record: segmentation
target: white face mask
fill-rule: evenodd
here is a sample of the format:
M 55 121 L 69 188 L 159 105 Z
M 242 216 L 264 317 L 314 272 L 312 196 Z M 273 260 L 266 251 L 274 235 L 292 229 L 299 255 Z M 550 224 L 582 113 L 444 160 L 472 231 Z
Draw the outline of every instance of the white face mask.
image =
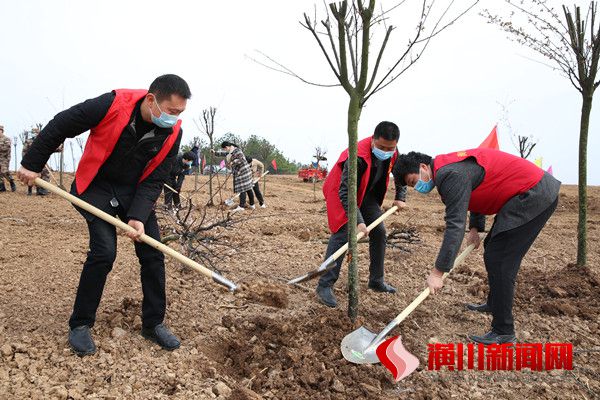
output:
M 159 127 L 164 128 L 171 128 L 177 123 L 178 117 L 173 115 L 168 114 L 162 111 L 155 97 L 154 100 L 158 109 L 161 113 L 160 117 L 155 117 L 150 108 L 150 111 L 152 123 Z

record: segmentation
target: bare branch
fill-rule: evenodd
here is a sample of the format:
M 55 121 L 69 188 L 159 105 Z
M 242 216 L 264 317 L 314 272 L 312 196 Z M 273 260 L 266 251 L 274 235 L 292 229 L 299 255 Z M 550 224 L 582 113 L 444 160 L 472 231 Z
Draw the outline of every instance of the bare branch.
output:
M 276 61 L 264 53 L 260 51 L 256 50 L 256 52 L 260 54 L 271 62 L 279 67 L 279 68 L 274 67 L 260 61 L 250 56 L 246 55 L 247 58 L 260 65 L 264 67 L 293 77 L 298 79 L 304 83 L 315 86 L 324 87 L 336 87 L 341 85 L 339 84 L 322 84 L 310 81 L 302 77 L 287 67 Z

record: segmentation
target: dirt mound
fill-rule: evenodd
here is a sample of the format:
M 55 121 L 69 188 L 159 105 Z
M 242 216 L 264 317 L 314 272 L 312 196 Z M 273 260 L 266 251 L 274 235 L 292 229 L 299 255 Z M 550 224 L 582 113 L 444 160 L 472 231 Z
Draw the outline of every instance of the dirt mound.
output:
M 287 287 L 283 285 L 279 285 L 265 282 L 257 282 L 253 283 L 240 285 L 240 297 L 241 297 L 250 302 L 262 304 L 273 307 L 280 308 L 287 308 L 289 303 Z
M 334 290 L 341 306 L 334 310 L 318 304 L 312 281 L 298 287 L 287 287 L 284 281 L 322 263 L 329 233 L 324 204 L 312 203 L 313 192 L 294 176 L 275 176 L 267 179 L 267 209 L 254 209 L 252 219 L 238 213 L 232 230 L 219 230 L 219 239 L 236 249 L 236 253 L 225 252 L 218 265 L 226 277 L 246 285 L 233 295 L 177 262 L 167 258 L 166 281 L 168 307 L 165 322 L 181 340 L 182 348 L 170 353 L 140 336 L 142 299 L 139 262 L 129 239 L 119 234 L 118 256 L 104 291 L 92 335 L 99 349 L 95 355 L 81 359 L 71 353 L 67 340 L 68 321 L 88 246 L 87 228 L 84 219 L 59 196 L 26 196 L 26 188 L 19 183 L 17 192 L 0 195 L 0 256 L 0 398 L 144 399 L 155 398 L 257 400 L 262 399 L 443 399 L 590 398 L 599 391 L 600 358 L 594 353 L 574 352 L 573 369 L 569 374 L 462 371 L 428 371 L 428 343 L 466 343 L 465 333 L 484 333 L 490 316 L 464 312 L 464 303 L 484 301 L 487 293 L 487 276 L 479 249 L 454 271 L 442 294 L 425 300 L 392 334 L 401 334 L 405 348 L 421 360 L 421 368 L 397 384 L 383 365 L 354 365 L 343 359 L 339 349 L 342 338 L 355 328 L 347 318 L 346 266 Z M 576 248 L 565 245 L 575 238 L 577 216 L 577 187 L 562 185 L 560 194 L 573 205 L 552 217 L 525 258 L 518 279 L 515 313 L 518 339 L 530 342 L 572 342 L 575 350 L 596 349 L 600 330 L 598 285 L 594 281 L 600 270 L 600 214 L 592 208 L 600 204 L 600 187 L 590 187 L 588 264 L 596 275 L 564 267 L 575 258 Z M 368 290 L 368 246 L 359 246 L 360 305 L 359 318 L 371 331 L 380 331 L 423 290 L 425 278 L 437 254 L 443 228 L 444 207 L 437 196 L 421 196 L 408 191 L 408 210 L 386 220 L 389 234 L 395 227 L 414 226 L 422 240 L 417 250 L 409 253 L 393 247 L 386 252 L 386 278 L 399 289 L 395 296 Z M 206 186 L 194 195 L 198 205 L 208 202 Z M 192 193 L 195 180 L 186 178 L 183 192 Z M 386 204 L 393 202 L 393 190 L 388 191 Z M 208 176 L 198 176 L 201 183 L 207 182 Z M 170 245 L 181 251 L 177 242 Z
M 578 267 L 573 264 L 569 264 L 564 268 L 546 276 L 536 274 L 535 279 L 531 275 L 523 282 L 524 290 L 519 289 L 520 293 L 517 297 L 525 304 L 533 297 L 538 297 L 544 300 L 538 304 L 543 313 L 555 316 L 559 315 L 576 316 L 589 320 L 594 320 L 600 312 L 600 278 L 597 273 L 588 267 Z
M 577 193 L 572 194 L 568 194 L 563 192 L 559 194 L 559 201 L 557 211 L 578 212 L 579 206 L 579 202 Z M 600 211 L 600 198 L 594 196 L 595 188 L 588 191 L 588 212 L 595 212 Z
M 282 320 L 264 316 L 257 316 L 249 321 L 242 319 L 234 324 L 238 326 L 234 336 L 229 339 L 225 352 L 225 364 L 229 365 L 227 373 L 242 380 L 240 385 L 258 393 L 278 392 L 286 394 L 286 398 L 302 399 L 351 397 L 356 398 L 377 398 L 383 387 L 392 387 L 384 369 L 371 370 L 369 374 L 360 373 L 360 369 L 348 363 L 343 359 L 339 350 L 339 343 L 344 336 L 353 329 L 349 322 L 332 313 L 332 315 L 309 319 L 297 316 L 286 320 Z M 291 381 L 298 382 L 294 389 L 288 385 Z

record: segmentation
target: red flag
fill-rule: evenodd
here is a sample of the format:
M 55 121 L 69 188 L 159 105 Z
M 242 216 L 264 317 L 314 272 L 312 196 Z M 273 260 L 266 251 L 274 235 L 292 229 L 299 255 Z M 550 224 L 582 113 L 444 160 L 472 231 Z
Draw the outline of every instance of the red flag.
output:
M 552 166 L 550 166 L 547 171 L 550 175 L 553 175 L 553 170 Z
M 497 124 L 492 130 L 485 140 L 479 145 L 479 148 L 489 148 L 499 150 L 499 146 L 497 134 Z
M 275 159 L 273 159 L 271 163 L 275 171 L 277 171 L 277 164 Z
M 204 155 L 202 158 L 201 168 L 202 166 L 202 171 L 204 171 L 206 164 L 206 158 Z

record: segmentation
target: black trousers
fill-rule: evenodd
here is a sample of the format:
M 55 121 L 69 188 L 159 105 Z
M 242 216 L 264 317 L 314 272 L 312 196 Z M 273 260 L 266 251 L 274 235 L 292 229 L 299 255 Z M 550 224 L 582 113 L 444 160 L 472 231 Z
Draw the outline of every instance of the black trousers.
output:
M 173 202 L 175 206 L 176 207 L 180 207 L 181 203 L 179 191 L 180 189 L 175 187 L 169 184 L 171 187 L 177 190 L 177 193 L 174 193 L 173 191 L 166 187 L 164 187 L 164 205 L 170 207 Z
M 108 274 L 111 270 L 116 257 L 117 244 L 116 227 L 96 217 L 92 219 L 86 219 L 89 231 L 89 250 L 81 274 L 73 310 L 68 325 L 72 328 L 83 325 L 94 326 L 96 311 L 100 301 Z M 143 294 L 142 311 L 143 327 L 151 328 L 163 322 L 166 306 L 164 254 L 145 243 L 135 242 L 135 251 L 141 265 L 140 274 Z M 155 213 L 152 212 L 144 226 L 146 235 L 160 241 L 160 234 Z M 125 221 L 125 212 L 120 206 L 115 208 L 113 216 L 117 215 Z
M 386 232 L 384 224 L 381 223 L 369 232 L 370 274 L 369 281 L 375 283 L 383 283 L 384 279 L 384 262 L 386 246 Z M 380 204 L 373 198 L 367 195 L 361 205 L 360 210 L 366 225 L 370 224 L 382 214 Z M 330 237 L 325 256 L 325 260 L 341 247 L 348 241 L 348 233 L 347 224 L 346 224 Z M 344 254 L 337 259 L 335 267 L 330 270 L 321 277 L 318 284 L 323 287 L 333 286 L 339 277 L 341 267 L 344 259 Z
M 514 334 L 514 321 L 512 311 L 513 306 L 515 281 L 523 258 L 556 208 L 558 197 L 550 206 L 539 215 L 527 223 L 516 228 L 499 233 L 491 237 L 488 235 L 484 241 L 484 262 L 488 274 L 489 290 L 487 302 L 491 309 L 492 315 L 492 330 L 498 334 L 505 335 Z
M 243 192 L 241 193 L 239 197 L 240 199 L 239 205 L 240 207 L 244 207 L 246 203 L 246 195 L 248 196 L 250 205 L 254 205 L 255 201 L 254 200 L 254 194 L 252 190 L 247 190 L 249 191 Z
M 259 182 L 258 182 L 254 184 L 253 188 L 254 194 L 255 194 L 258 201 L 261 206 L 264 204 L 264 200 L 262 194 L 260 190 Z

